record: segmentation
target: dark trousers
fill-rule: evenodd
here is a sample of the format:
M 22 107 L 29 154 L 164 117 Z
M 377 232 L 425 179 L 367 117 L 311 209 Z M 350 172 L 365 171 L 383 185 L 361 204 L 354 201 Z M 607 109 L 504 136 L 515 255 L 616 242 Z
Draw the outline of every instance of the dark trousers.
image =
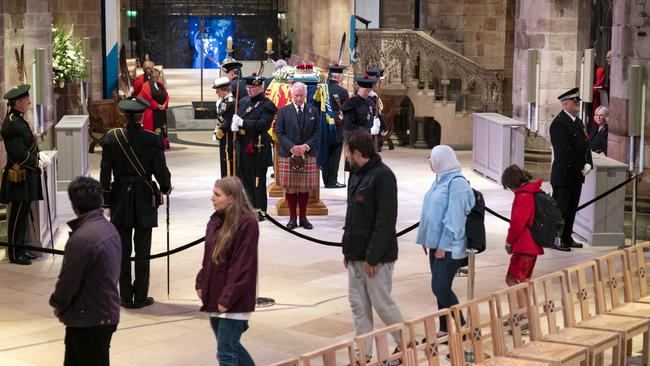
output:
M 11 203 L 7 231 L 9 243 L 17 245 L 23 245 L 24 243 L 27 225 L 27 220 L 31 205 L 31 201 L 19 201 Z M 8 248 L 8 255 L 10 260 L 14 260 L 18 257 L 22 256 L 22 249 Z
M 581 193 L 582 185 L 583 184 L 579 183 L 572 186 L 559 186 L 553 185 L 552 197 L 554 198 L 558 205 L 565 223 L 561 239 L 563 245 L 570 245 L 573 241 L 572 237 L 573 227 Z
M 122 300 L 127 302 L 134 301 L 138 302 L 145 300 L 148 295 L 150 268 L 150 260 L 135 260 L 135 278 L 132 283 L 130 256 L 135 246 L 135 257 L 141 257 L 150 255 L 151 249 L 152 228 L 121 228 L 117 227 L 121 239 L 122 247 L 122 255 L 120 279 L 120 296 Z
M 116 325 L 100 326 L 82 328 L 66 327 L 64 366 L 107 366 L 110 364 L 109 359 L 109 351 L 112 335 L 116 329 Z
M 322 171 L 324 186 L 335 186 L 338 182 L 338 173 L 343 144 L 341 143 L 330 146 L 328 152 L 329 160 L 327 168 Z
M 238 156 L 238 168 L 237 175 L 241 180 L 247 195 L 253 207 L 266 212 L 267 208 L 266 177 L 268 167 L 266 165 L 266 161 L 261 161 L 262 157 L 260 157 L 258 162 L 258 152 L 251 155 L 244 155 Z M 259 181 L 256 182 L 256 177 L 259 177 Z
M 226 133 L 223 138 L 219 142 L 219 148 L 220 162 L 221 178 L 228 176 L 228 168 L 227 170 L 228 163 L 228 159 L 230 164 L 230 175 L 233 175 L 233 145 L 232 136 L 230 133 Z M 229 153 L 226 155 L 226 151 Z
M 247 350 L 241 345 L 240 340 L 242 335 L 248 328 L 248 320 L 238 320 L 214 317 L 210 318 L 211 327 L 217 340 L 217 357 L 220 366 L 254 366 L 255 364 Z
M 435 259 L 435 249 L 430 249 L 429 252 L 430 267 L 432 276 L 431 281 L 431 285 L 433 293 L 437 301 L 438 309 L 442 309 L 449 308 L 454 305 L 459 304 L 459 300 L 453 291 L 452 286 L 457 270 L 461 267 L 464 261 L 461 259 L 453 259 L 450 252 L 445 252 L 444 258 L 440 259 Z M 445 317 L 440 317 L 440 331 L 447 332 L 447 325 Z M 461 324 L 465 325 L 465 321 L 461 313 Z

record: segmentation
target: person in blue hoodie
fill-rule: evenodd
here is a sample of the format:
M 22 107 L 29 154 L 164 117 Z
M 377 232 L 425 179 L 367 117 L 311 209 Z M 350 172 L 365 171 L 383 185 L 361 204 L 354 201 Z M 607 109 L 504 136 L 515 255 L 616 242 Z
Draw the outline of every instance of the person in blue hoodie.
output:
M 416 243 L 422 245 L 425 253 L 429 255 L 429 260 L 432 277 L 431 282 L 432 291 L 437 301 L 438 309 L 448 308 L 459 303 L 458 299 L 452 288 L 453 280 L 457 271 L 462 265 L 466 256 L 466 242 L 465 225 L 467 216 L 475 204 L 475 198 L 469 183 L 462 174 L 460 165 L 452 148 L 445 145 L 438 145 L 431 150 L 430 159 L 430 167 L 437 176 L 424 198 Z M 447 332 L 446 320 L 441 316 L 440 323 L 440 337 Z M 465 323 L 463 318 L 460 323 Z

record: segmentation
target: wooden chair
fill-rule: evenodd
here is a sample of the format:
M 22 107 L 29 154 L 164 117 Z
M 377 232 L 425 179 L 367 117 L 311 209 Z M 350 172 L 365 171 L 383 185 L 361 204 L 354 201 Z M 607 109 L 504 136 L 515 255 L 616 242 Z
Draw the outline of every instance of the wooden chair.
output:
M 540 341 L 540 323 L 536 311 L 532 311 L 529 283 L 525 282 L 505 289 L 495 294 L 498 321 L 505 326 L 505 330 L 509 330 L 511 336 L 503 339 L 507 342 L 508 338 L 512 340 L 513 349 L 508 350 L 506 345 L 506 356 L 547 362 L 555 366 L 570 366 L 587 365 L 588 349 L 581 346 Z M 528 323 L 530 334 L 530 341 L 526 343 L 521 330 Z
M 496 365 L 519 366 L 532 366 L 551 365 L 550 363 L 510 357 L 505 355 L 504 330 L 496 312 L 496 299 L 492 296 L 485 296 L 463 304 L 455 305 L 451 309 L 460 341 L 450 343 L 451 355 L 461 355 L 458 359 L 452 360 L 452 365 L 465 365 L 469 363 L 473 365 Z M 467 321 L 466 325 L 461 325 L 461 312 L 467 312 Z M 487 311 L 487 315 L 481 312 L 481 308 Z
M 384 366 L 396 363 L 395 361 L 401 361 L 402 366 L 410 366 L 411 352 L 406 346 L 405 331 L 404 324 L 393 324 L 393 325 L 380 329 L 355 337 L 354 340 L 357 346 L 359 356 L 357 361 L 360 366 Z M 364 356 L 369 345 L 374 345 L 376 357 L 368 360 Z M 390 346 L 389 337 L 392 337 L 392 333 L 400 338 L 394 353 Z
M 638 335 L 643 335 L 644 342 L 643 349 L 644 364 L 648 365 L 648 346 L 647 341 L 650 337 L 650 322 L 645 319 L 609 314 L 605 312 L 602 284 L 599 279 L 597 267 L 595 261 L 590 261 L 572 266 L 564 270 L 567 281 L 568 296 L 578 301 L 570 308 L 573 317 L 576 321 L 576 327 L 611 331 L 617 331 L 623 338 L 620 351 L 621 364 L 625 364 L 626 355 L 631 353 L 631 340 Z
M 119 110 L 117 102 L 113 99 L 107 99 L 103 100 L 96 100 L 90 101 L 89 110 L 89 136 L 90 142 L 89 149 L 89 153 L 94 153 L 95 146 L 101 143 L 101 140 L 105 133 L 114 128 L 123 127 L 126 125 L 126 120 Z
M 350 341 L 341 342 L 334 345 L 301 355 L 300 360 L 303 366 L 309 366 L 313 365 L 314 361 L 321 360 L 316 364 L 321 364 L 324 366 L 337 366 L 337 355 L 342 355 L 343 352 L 347 358 L 342 364 L 355 365 L 354 348 L 354 342 L 350 340 Z
M 530 337 L 534 339 L 550 342 L 577 345 L 588 348 L 588 365 L 603 364 L 605 350 L 612 349 L 612 366 L 618 366 L 620 361 L 620 346 L 622 339 L 619 333 L 592 329 L 580 328 L 575 328 L 575 320 L 572 316 L 572 302 L 567 290 L 566 279 L 563 272 L 559 271 L 533 279 L 529 281 L 532 298 L 531 307 L 539 321 L 539 325 Z
M 297 358 L 292 358 L 290 359 L 285 360 L 269 365 L 270 366 L 300 366 L 299 361 Z
M 632 302 L 631 290 L 627 259 L 624 251 L 616 251 L 596 259 L 597 266 L 604 291 L 604 299 L 605 311 L 610 314 L 636 317 L 650 319 L 650 304 L 636 302 Z
M 450 309 L 443 309 L 433 313 L 414 319 L 405 322 L 409 335 L 408 342 L 408 346 L 412 351 L 412 365 L 417 366 L 421 364 L 432 366 L 439 366 L 444 355 L 440 351 L 446 344 L 459 341 L 453 322 Z M 442 337 L 437 336 L 440 329 L 439 320 L 440 316 L 445 316 L 448 333 Z M 459 355 L 450 355 L 450 359 L 455 360 L 457 359 L 462 360 L 463 354 Z M 451 347 L 447 348 L 451 351 Z M 422 342 L 417 341 L 422 339 Z
M 648 278 L 650 274 L 650 260 L 646 260 L 645 253 L 650 252 L 650 241 L 627 248 L 625 251 L 627 256 L 628 268 L 630 276 L 630 294 L 632 301 L 644 303 L 650 303 L 650 292 L 648 289 Z

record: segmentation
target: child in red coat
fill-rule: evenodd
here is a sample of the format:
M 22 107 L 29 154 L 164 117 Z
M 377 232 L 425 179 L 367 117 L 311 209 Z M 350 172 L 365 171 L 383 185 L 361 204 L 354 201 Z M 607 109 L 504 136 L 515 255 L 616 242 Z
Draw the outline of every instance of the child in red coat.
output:
M 511 220 L 506 240 L 505 250 L 511 256 L 509 268 L 505 280 L 508 286 L 514 286 L 531 278 L 536 261 L 538 255 L 544 254 L 542 247 L 536 243 L 531 234 L 529 227 L 533 225 L 535 213 L 535 206 L 534 193 L 541 192 L 541 180 L 532 181 L 532 174 L 516 165 L 511 165 L 503 171 L 501 182 L 504 188 L 513 191 L 515 195 L 512 206 Z M 519 300 L 520 308 L 526 305 L 525 295 Z

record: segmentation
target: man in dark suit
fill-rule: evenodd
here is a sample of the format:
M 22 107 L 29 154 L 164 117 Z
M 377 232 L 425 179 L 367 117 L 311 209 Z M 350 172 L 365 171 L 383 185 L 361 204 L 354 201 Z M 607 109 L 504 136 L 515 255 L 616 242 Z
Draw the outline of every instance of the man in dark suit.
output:
M 171 193 L 171 178 L 165 159 L 162 139 L 156 133 L 144 130 L 138 122 L 142 113 L 149 107 L 149 102 L 139 98 L 131 98 L 120 101 L 119 106 L 129 119 L 126 128 L 117 128 L 106 133 L 102 145 L 102 157 L 100 167 L 100 180 L 104 194 L 104 206 L 109 206 L 111 221 L 120 234 L 122 246 L 122 255 L 120 279 L 120 289 L 121 305 L 126 308 L 139 308 L 153 304 L 154 299 L 148 296 L 149 282 L 149 259 L 135 260 L 135 277 L 132 283 L 130 258 L 134 245 L 136 257 L 150 256 L 152 228 L 158 225 L 157 209 L 162 202 L 162 195 Z M 152 179 L 153 175 L 161 188 Z
M 328 148 L 328 166 L 322 170 L 323 174 L 323 181 L 326 188 L 343 188 L 347 185 L 338 182 L 338 171 L 341 157 L 343 142 L 343 113 L 340 109 L 349 97 L 348 91 L 340 85 L 341 80 L 346 66 L 336 64 L 328 66 L 330 74 L 330 78 L 328 82 L 328 88 L 330 104 L 333 112 L 336 129 L 336 136 L 334 141 Z
M 248 96 L 239 100 L 238 113 L 232 116 L 231 131 L 239 133 L 236 146 L 237 166 L 237 175 L 241 180 L 246 190 L 247 195 L 254 207 L 259 210 L 257 219 L 262 222 L 267 208 L 266 183 L 266 175 L 271 157 L 271 138 L 268 132 L 278 109 L 271 100 L 266 97 L 262 91 L 265 78 L 254 74 L 244 78 L 246 85 Z
M 307 95 L 307 86 L 303 83 L 297 82 L 292 85 L 291 92 L 292 104 L 288 104 L 279 111 L 275 129 L 279 141 L 278 170 L 278 182 L 286 191 L 285 197 L 290 211 L 290 218 L 286 228 L 292 229 L 296 228 L 297 203 L 300 207 L 300 226 L 306 229 L 313 229 L 312 225 L 307 219 L 307 208 L 310 191 L 319 188 L 319 172 L 316 160 L 321 127 L 319 113 L 316 107 L 305 103 Z
M 41 182 L 41 170 L 46 167 L 50 160 L 46 154 L 39 153 L 36 139 L 24 117 L 24 113 L 28 111 L 31 104 L 29 93 L 30 85 L 23 84 L 10 89 L 3 97 L 8 100 L 9 110 L 6 115 L 0 132 L 7 152 L 7 162 L 2 174 L 2 181 L 0 191 L 0 203 L 11 203 L 7 228 L 8 242 L 15 245 L 23 245 L 27 227 L 27 222 L 32 200 L 43 200 Z M 11 263 L 22 265 L 29 265 L 36 256 L 25 250 L 14 248 L 7 248 L 8 256 Z
M 560 244 L 554 247 L 559 250 L 569 251 L 573 248 L 581 248 L 583 245 L 574 241 L 572 237 L 572 230 L 579 201 L 584 178 L 592 168 L 593 164 L 587 135 L 583 122 L 577 116 L 580 110 L 579 88 L 574 88 L 557 97 L 562 103 L 563 110 L 555 117 L 550 126 L 550 136 L 554 157 L 552 165 L 551 182 L 553 189 L 553 197 L 558 204 L 565 222 Z

